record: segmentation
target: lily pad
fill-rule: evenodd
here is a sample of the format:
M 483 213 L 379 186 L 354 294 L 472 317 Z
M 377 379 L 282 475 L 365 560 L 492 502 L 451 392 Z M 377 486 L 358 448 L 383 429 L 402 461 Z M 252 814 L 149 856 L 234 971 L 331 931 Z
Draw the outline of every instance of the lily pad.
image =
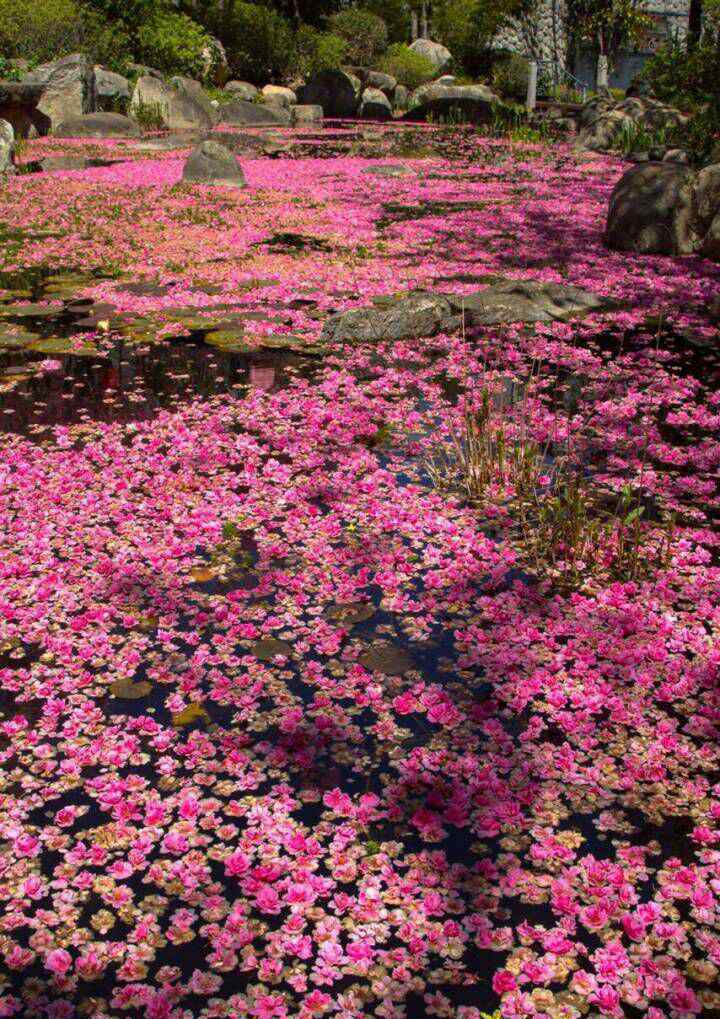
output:
M 189 706 L 178 713 L 172 715 L 172 725 L 177 728 L 189 727 L 196 724 L 203 724 L 210 721 L 210 717 L 207 711 L 200 705 L 192 702 Z
M 28 344 L 26 349 L 45 354 L 83 356 L 92 357 L 103 356 L 98 348 L 92 344 L 85 341 L 79 343 L 77 337 L 49 337 L 42 339 L 38 339 Z
M 359 661 L 366 669 L 382 673 L 386 675 L 402 675 L 415 667 L 415 663 L 411 656 L 402 648 L 389 642 L 376 642 L 369 649 L 360 656 Z
M 200 584 L 209 582 L 217 578 L 217 573 L 210 567 L 197 566 L 199 567 L 193 567 L 190 571 L 190 575 L 193 581 Z
M 152 689 L 152 685 L 146 681 L 135 682 L 127 678 L 122 678 L 114 681 L 110 688 L 110 692 L 113 697 L 126 700 L 136 700 L 141 699 L 149 695 Z
M 0 348 L 11 349 L 19 349 L 24 348 L 31 342 L 38 339 L 38 334 L 20 330 L 15 332 L 7 331 L 0 329 Z
M 205 335 L 205 342 L 221 349 L 235 353 L 249 353 L 253 350 L 253 346 L 246 341 L 244 330 L 228 329 L 213 329 Z
M 13 304 L 5 306 L 0 313 L 2 317 L 11 319 L 32 318 L 55 318 L 61 313 L 62 309 L 55 306 L 50 306 L 46 304 L 32 303 L 28 304 L 14 305 Z
M 274 334 L 263 337 L 259 345 L 262 349 L 271 350 L 286 350 L 294 353 L 312 355 L 320 355 L 325 352 L 325 348 L 316 344 L 313 345 L 305 343 L 302 337 L 290 334 Z
M 326 615 L 328 619 L 347 625 L 353 626 L 370 619 L 376 614 L 376 607 L 370 603 L 365 603 L 357 602 L 355 603 L 337 603 L 329 606 L 326 611 Z
M 292 653 L 292 647 L 288 642 L 274 638 L 266 638 L 255 642 L 251 648 L 251 652 L 259 661 L 271 661 L 278 656 L 289 657 Z

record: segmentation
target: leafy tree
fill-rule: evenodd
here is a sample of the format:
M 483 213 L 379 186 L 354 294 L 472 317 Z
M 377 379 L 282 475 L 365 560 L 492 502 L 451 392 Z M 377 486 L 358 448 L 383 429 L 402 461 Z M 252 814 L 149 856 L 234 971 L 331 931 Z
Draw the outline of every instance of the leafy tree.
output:
M 137 32 L 137 54 L 142 61 L 168 74 L 178 73 L 193 77 L 201 77 L 203 70 L 203 51 L 210 39 L 202 27 L 186 15 L 165 11 L 158 11 L 149 19 L 140 25 Z
M 72 0 L 0 0 L 0 52 L 3 56 L 24 58 L 34 63 L 42 63 L 79 49 L 83 38 L 83 25 L 79 6 Z
M 207 4 L 203 23 L 209 32 L 220 40 L 226 49 L 231 76 L 259 83 L 280 79 L 290 71 L 295 59 L 295 40 L 290 21 L 268 6 L 231 0 L 216 1 L 214 5 Z
M 464 66 L 468 65 L 474 51 L 479 48 L 482 39 L 478 15 L 480 6 L 477 0 L 447 0 L 438 6 L 433 17 L 433 34 L 448 47 L 456 61 Z
M 364 0 L 363 6 L 384 19 L 387 26 L 389 42 L 394 43 L 406 43 L 410 36 L 410 12 L 407 0 Z
M 273 9 L 278 13 L 294 21 L 296 25 L 303 23 L 319 26 L 323 24 L 328 17 L 346 5 L 340 0 L 265 0 L 265 5 Z
M 410 89 L 415 89 L 433 78 L 436 73 L 435 65 L 429 60 L 403 44 L 393 44 L 381 60 L 380 69 L 396 78 L 399 83 Z
M 638 39 L 651 22 L 644 9 L 643 0 L 571 0 L 569 7 L 570 22 L 574 26 L 577 37 L 581 40 L 590 42 L 597 48 L 598 63 L 596 84 L 598 88 L 607 88 L 609 66 L 620 49 Z
M 118 22 L 131 29 L 135 29 L 141 24 L 150 20 L 154 15 L 167 10 L 171 10 L 177 5 L 169 0 L 85 0 L 86 6 L 90 9 L 95 11 L 107 22 Z M 40 5 L 46 1 L 42 0 Z
M 720 79 L 720 0 L 706 0 L 703 23 L 703 30 L 698 40 L 691 35 L 685 40 L 673 38 L 648 61 L 643 69 L 642 76 L 657 97 L 689 113 L 690 120 L 678 133 L 676 143 L 688 151 L 695 162 L 701 164 L 720 161 L 720 91 L 717 86 Z
M 297 32 L 295 41 L 296 47 L 296 61 L 293 69 L 304 78 L 308 78 L 324 70 L 338 69 L 346 60 L 347 44 L 343 38 L 328 32 L 322 32 L 309 25 L 300 25 Z
M 328 21 L 328 27 L 331 32 L 345 40 L 347 47 L 347 58 L 351 63 L 363 66 L 370 66 L 387 47 L 388 35 L 386 23 L 381 17 L 362 7 L 351 7 L 333 15 Z
M 510 24 L 522 30 L 521 20 L 527 15 L 531 15 L 535 4 L 530 0 L 436 0 L 433 6 L 432 21 L 434 35 L 449 48 L 456 60 L 470 74 L 477 75 L 487 70 L 489 49 L 492 40 L 500 29 Z M 528 30 L 535 20 L 533 16 L 528 18 Z

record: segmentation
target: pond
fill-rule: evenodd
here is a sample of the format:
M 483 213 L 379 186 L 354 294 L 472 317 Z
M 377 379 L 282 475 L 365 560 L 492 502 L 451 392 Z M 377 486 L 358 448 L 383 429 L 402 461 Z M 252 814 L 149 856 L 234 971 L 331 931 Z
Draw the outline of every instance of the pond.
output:
M 720 782 L 718 652 L 720 466 L 717 323 L 711 310 L 720 272 L 702 259 L 641 259 L 604 250 L 598 227 L 620 160 L 582 158 L 560 147 L 515 147 L 464 132 L 426 131 L 426 152 L 396 155 L 407 138 L 340 125 L 309 145 L 370 143 L 377 152 L 277 152 L 243 159 L 250 187 L 236 194 L 179 183 L 183 152 L 138 150 L 116 165 L 23 176 L 0 188 L 0 216 L 16 215 L 0 278 L 0 888 L 4 909 L 0 1014 L 48 1017 L 349 1017 L 481 1019 L 482 1013 L 573 1019 L 582 1015 L 711 1016 L 717 1011 Z M 511 271 L 520 279 L 575 285 L 617 300 L 613 307 L 581 317 L 434 328 L 426 335 L 327 340 L 326 320 L 351 309 L 386 308 L 409 290 L 471 295 Z M 567 507 L 591 554 L 569 571 Z M 561 532 L 543 557 L 531 542 Z M 367 173 L 400 160 L 403 172 Z

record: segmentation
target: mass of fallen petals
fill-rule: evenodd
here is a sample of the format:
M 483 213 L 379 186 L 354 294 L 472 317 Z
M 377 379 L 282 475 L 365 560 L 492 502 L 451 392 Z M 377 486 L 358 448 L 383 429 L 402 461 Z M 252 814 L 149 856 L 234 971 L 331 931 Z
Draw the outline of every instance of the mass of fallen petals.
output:
M 109 270 L 83 293 L 132 313 L 163 315 L 180 305 L 211 314 L 218 305 L 281 309 L 310 343 L 330 311 L 367 304 L 373 296 L 421 286 L 467 293 L 497 275 L 573 283 L 618 299 L 617 309 L 573 322 L 496 327 L 419 340 L 330 349 L 311 377 L 204 397 L 188 391 L 177 407 L 133 420 L 79 419 L 43 437 L 3 434 L 0 485 L 0 1016 L 303 1019 L 479 1017 L 498 1008 L 506 1019 L 596 1016 L 689 1019 L 720 1009 L 720 569 L 717 565 L 720 463 L 717 328 L 707 311 L 720 282 L 718 267 L 699 259 L 638 258 L 606 251 L 601 238 L 605 205 L 621 163 L 469 138 L 462 158 L 403 158 L 411 175 L 371 176 L 369 157 L 243 159 L 249 189 L 237 192 L 180 184 L 181 157 L 135 159 L 83 171 L 19 176 L 0 191 L 0 216 L 28 234 L 5 269 L 48 263 Z M 531 429 L 539 442 L 573 443 L 598 484 L 613 492 L 630 483 L 676 521 L 670 562 L 647 580 L 592 583 L 566 594 L 522 568 L 503 491 L 481 511 L 430 483 L 425 464 L 486 386 L 504 387 L 532 374 Z M 167 293 L 142 296 L 125 291 L 110 270 L 167 286 Z M 282 230 L 324 243 L 289 253 L 266 243 Z M 42 377 L 60 379 L 67 359 L 39 356 Z

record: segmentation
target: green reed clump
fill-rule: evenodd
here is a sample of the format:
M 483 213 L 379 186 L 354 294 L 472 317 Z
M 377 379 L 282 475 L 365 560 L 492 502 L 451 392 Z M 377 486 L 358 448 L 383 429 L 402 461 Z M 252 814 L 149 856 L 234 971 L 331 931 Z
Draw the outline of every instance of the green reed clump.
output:
M 132 107 L 132 116 L 142 131 L 150 132 L 162 130 L 165 126 L 166 122 L 166 111 L 161 103 L 148 103 L 141 101 L 136 101 Z
M 450 434 L 449 442 L 441 443 L 426 463 L 427 474 L 438 489 L 461 490 L 469 502 L 479 510 L 494 503 L 504 505 L 510 519 L 508 534 L 525 568 L 562 589 L 576 590 L 598 581 L 639 580 L 671 565 L 675 521 L 667 515 L 651 523 L 646 520 L 640 487 L 625 486 L 616 497 L 596 484 L 579 463 L 579 456 L 567 443 L 561 448 L 549 441 L 542 443 L 533 437 L 530 392 L 538 379 L 534 370 L 512 399 L 505 388 L 483 386 L 477 408 L 465 409 L 460 427 Z
M 669 515 L 653 526 L 644 520 L 645 509 L 638 490 L 626 485 L 609 507 L 600 490 L 592 486 L 592 480 L 566 466 L 558 472 L 551 485 L 537 491 L 528 499 L 517 501 L 517 543 L 521 558 L 527 567 L 562 588 L 573 590 L 587 586 L 592 581 L 638 581 L 670 566 L 675 522 Z

